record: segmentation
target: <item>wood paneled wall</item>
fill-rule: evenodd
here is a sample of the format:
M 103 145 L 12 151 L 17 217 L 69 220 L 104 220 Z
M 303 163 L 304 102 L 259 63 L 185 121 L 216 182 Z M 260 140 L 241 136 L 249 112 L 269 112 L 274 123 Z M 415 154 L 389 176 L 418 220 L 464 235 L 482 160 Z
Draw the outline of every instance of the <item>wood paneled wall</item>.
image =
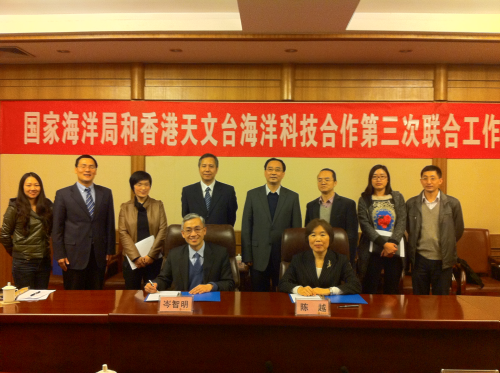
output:
M 63 64 L 59 65 L 0 65 L 0 100 L 93 100 L 129 100 L 131 96 L 131 77 L 129 64 Z
M 449 65 L 448 70 L 448 101 L 471 102 L 500 102 L 500 66 L 496 65 Z
M 433 101 L 433 93 L 434 65 L 315 65 L 297 65 L 295 80 L 295 100 L 300 101 Z
M 200 100 L 245 101 L 280 101 L 281 72 L 281 65 L 210 65 L 184 64 L 180 65 L 174 64 L 154 64 L 146 66 L 145 81 L 145 100 Z

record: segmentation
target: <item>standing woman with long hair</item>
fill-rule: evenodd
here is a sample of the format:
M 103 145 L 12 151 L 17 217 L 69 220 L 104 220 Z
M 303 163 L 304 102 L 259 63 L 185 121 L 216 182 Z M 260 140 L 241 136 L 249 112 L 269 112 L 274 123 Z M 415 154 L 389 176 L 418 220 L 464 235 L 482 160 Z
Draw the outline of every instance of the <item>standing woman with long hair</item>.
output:
M 384 294 L 399 294 L 399 284 L 403 268 L 404 247 L 401 243 L 406 227 L 406 207 L 404 198 L 402 194 L 392 190 L 389 171 L 386 166 L 376 165 L 369 171 L 368 184 L 358 203 L 358 217 L 362 233 L 358 249 L 359 261 L 359 273 L 362 279 L 363 294 L 373 294 L 377 292 L 382 270 L 384 270 Z
M 8 207 L 4 216 L 0 241 L 13 259 L 12 273 L 15 285 L 19 288 L 28 286 L 32 289 L 47 289 L 51 270 L 51 261 L 49 240 L 52 228 L 52 202 L 46 198 L 41 178 L 36 173 L 30 172 L 23 175 L 20 181 L 17 198 L 10 199 Z

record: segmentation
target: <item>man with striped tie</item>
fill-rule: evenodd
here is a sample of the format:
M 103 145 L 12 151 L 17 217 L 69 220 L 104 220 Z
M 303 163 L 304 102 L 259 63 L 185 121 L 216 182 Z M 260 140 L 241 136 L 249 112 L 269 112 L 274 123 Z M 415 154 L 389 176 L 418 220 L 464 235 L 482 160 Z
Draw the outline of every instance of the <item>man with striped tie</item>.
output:
M 101 290 L 104 283 L 104 276 L 107 263 L 115 252 L 115 224 L 113 199 L 111 190 L 93 183 L 98 167 L 96 160 L 91 155 L 83 155 L 78 157 L 75 163 L 76 184 L 57 191 L 53 209 L 53 228 L 52 235 L 54 255 L 63 271 L 64 289 L 69 290 Z

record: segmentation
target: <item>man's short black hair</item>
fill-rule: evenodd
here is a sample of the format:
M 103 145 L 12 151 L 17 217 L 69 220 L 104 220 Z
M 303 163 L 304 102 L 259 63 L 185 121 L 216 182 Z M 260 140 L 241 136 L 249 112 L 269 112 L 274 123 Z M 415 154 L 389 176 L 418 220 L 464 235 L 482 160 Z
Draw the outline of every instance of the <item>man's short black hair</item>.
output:
M 198 165 L 199 168 L 201 165 L 202 160 L 206 158 L 213 158 L 215 161 L 216 168 L 220 167 L 219 166 L 219 163 L 218 158 L 214 155 L 210 153 L 205 153 L 207 154 L 202 155 L 199 160 Z
M 336 176 L 336 175 L 335 171 L 329 168 L 324 168 L 319 172 L 321 173 L 323 171 L 328 171 L 332 173 L 334 181 L 336 182 L 337 181 Z
M 273 157 L 273 158 L 268 159 L 265 163 L 264 168 L 266 171 L 268 163 L 272 161 L 278 161 L 282 163 L 283 168 L 283 172 L 287 171 L 286 170 L 286 166 L 283 160 L 276 158 Z
M 440 179 L 441 177 L 442 179 L 442 173 L 441 169 L 437 166 L 433 165 L 428 165 L 423 168 L 421 172 L 421 178 L 425 172 L 430 172 L 435 171 Z
M 84 154 L 86 155 L 82 155 L 77 158 L 75 163 L 75 167 L 78 167 L 78 164 L 81 159 L 86 159 L 84 158 L 92 159 L 94 161 L 96 169 L 98 166 L 98 164 L 96 160 L 90 155 Z
M 129 180 L 130 186 L 133 192 L 134 190 L 134 186 L 141 181 L 147 180 L 150 184 L 151 187 L 152 185 L 152 178 L 150 174 L 144 171 L 135 171 L 131 176 Z

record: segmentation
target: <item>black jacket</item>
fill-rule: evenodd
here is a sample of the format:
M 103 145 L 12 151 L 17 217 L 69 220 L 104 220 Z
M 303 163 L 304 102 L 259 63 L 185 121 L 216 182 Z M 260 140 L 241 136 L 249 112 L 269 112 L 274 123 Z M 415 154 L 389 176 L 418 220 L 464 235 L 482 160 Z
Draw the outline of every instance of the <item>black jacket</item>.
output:
M 319 278 L 317 276 L 314 253 L 310 249 L 294 256 L 290 265 L 281 279 L 278 286 L 278 290 L 282 292 L 291 293 L 296 286 L 306 286 L 324 288 L 337 287 L 341 290 L 343 294 L 359 294 L 361 291 L 361 285 L 355 274 L 353 269 L 346 256 L 330 250 L 327 251 L 324 261 L 323 269 Z

